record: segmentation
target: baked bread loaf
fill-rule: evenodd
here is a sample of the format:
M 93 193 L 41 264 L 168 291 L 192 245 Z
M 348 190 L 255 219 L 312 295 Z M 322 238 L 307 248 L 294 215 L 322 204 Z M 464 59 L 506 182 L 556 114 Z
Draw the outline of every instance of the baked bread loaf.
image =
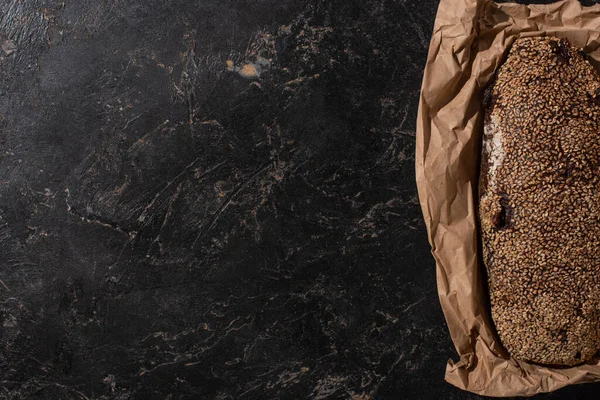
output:
M 503 345 L 514 358 L 535 363 L 559 365 L 574 365 L 593 358 L 600 346 L 600 76 L 587 60 L 585 53 L 564 39 L 537 37 L 516 40 L 484 97 L 485 119 L 479 189 L 479 214 L 484 262 L 487 272 L 492 317 Z

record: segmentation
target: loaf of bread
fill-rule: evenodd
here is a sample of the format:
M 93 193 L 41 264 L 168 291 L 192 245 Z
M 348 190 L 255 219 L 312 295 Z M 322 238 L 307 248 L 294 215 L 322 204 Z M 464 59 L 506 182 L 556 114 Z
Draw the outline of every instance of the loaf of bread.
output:
M 547 37 L 517 39 L 484 95 L 485 114 L 479 189 L 479 215 L 484 263 L 487 271 L 492 318 L 503 345 L 514 358 L 534 363 L 558 365 L 573 365 L 592 359 L 600 348 L 600 78 L 582 50 L 571 45 L 567 40 Z

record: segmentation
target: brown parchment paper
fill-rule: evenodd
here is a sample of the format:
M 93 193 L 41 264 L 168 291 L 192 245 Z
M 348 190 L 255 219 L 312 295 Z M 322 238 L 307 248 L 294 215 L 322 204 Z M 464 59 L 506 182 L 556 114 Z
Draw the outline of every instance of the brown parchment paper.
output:
M 499 342 L 489 315 L 485 278 L 479 255 L 476 219 L 476 194 L 482 130 L 482 94 L 510 45 L 517 37 L 546 35 L 567 38 L 575 45 L 584 48 L 596 68 L 600 67 L 600 5 L 585 8 L 577 0 L 569 0 L 546 5 L 497 4 L 487 0 L 441 0 L 437 14 L 425 69 L 418 113 L 416 151 L 416 177 L 420 201 L 436 266 L 438 294 L 452 339 L 460 358 L 457 362 L 448 361 L 445 379 L 459 388 L 487 396 L 527 396 L 555 390 L 567 385 L 600 380 L 600 360 L 569 368 L 553 368 L 521 362 L 509 357 Z

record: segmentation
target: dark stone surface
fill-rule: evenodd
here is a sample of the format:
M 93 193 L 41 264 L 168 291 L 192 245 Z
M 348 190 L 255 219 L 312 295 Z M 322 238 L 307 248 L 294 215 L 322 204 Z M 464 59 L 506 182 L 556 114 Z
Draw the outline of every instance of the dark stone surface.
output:
M 362 0 L 5 0 L 0 3 L 0 207 L 0 399 L 476 399 L 443 382 L 445 362 L 455 355 L 437 298 L 434 263 L 429 251 L 414 184 L 414 136 L 419 87 L 438 1 Z M 539 398 L 589 398 L 600 386 L 588 384 Z

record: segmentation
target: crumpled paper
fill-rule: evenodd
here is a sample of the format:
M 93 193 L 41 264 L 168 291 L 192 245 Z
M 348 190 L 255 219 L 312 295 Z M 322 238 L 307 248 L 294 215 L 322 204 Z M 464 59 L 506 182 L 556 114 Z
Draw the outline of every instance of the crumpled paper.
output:
M 553 368 L 515 360 L 503 349 L 490 318 L 487 290 L 476 221 L 476 205 L 483 119 L 482 103 L 483 91 L 490 82 L 504 55 L 516 38 L 530 36 L 553 36 L 567 39 L 587 52 L 593 65 L 598 69 L 600 65 L 600 5 L 585 7 L 575 0 L 568 0 L 546 5 L 497 4 L 487 0 L 441 0 L 437 14 L 422 85 L 417 124 L 416 159 L 416 178 L 420 202 L 436 264 L 437 287 L 441 304 L 453 342 L 460 358 L 457 362 L 448 361 L 445 380 L 462 389 L 482 395 L 501 397 L 534 395 L 541 392 L 549 392 L 568 385 L 600 380 L 600 359 L 570 368 Z

